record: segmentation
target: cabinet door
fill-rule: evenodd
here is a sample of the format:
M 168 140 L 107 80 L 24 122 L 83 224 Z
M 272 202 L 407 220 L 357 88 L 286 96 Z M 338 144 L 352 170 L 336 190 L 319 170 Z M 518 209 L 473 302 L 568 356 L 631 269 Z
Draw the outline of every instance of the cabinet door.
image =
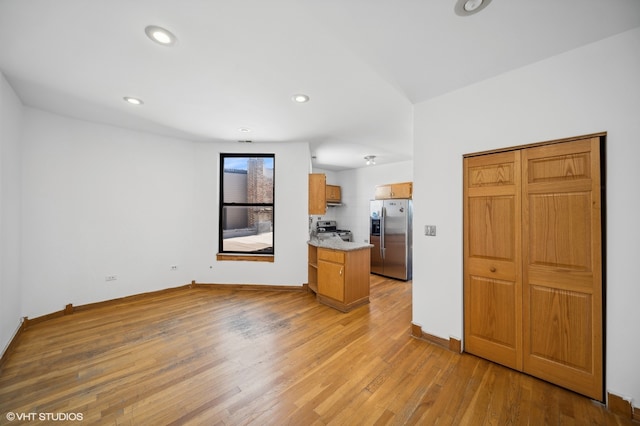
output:
M 404 199 L 408 199 L 412 197 L 412 182 L 407 182 L 403 183 L 391 184 L 391 197 L 394 198 Z
M 516 151 L 464 159 L 464 295 L 465 349 L 469 352 L 515 369 L 522 370 L 522 307 L 521 252 L 520 153 Z
M 376 187 L 375 192 L 375 199 L 387 199 L 391 198 L 391 185 L 380 185 Z
M 397 183 L 377 186 L 374 195 L 375 199 L 407 199 L 412 198 L 412 182 L 406 182 L 402 183 Z
M 341 200 L 341 188 L 340 186 L 332 185 L 326 185 L 326 198 L 327 202 L 334 202 L 339 203 Z
M 308 207 L 308 215 L 324 215 L 326 212 L 326 176 L 323 174 L 309 174 L 309 183 L 308 181 L 309 189 L 308 193 L 309 198 Z
M 344 264 L 330 262 L 323 260 L 318 260 L 318 293 L 325 296 L 329 297 L 341 302 L 344 302 L 344 280 L 345 272 Z

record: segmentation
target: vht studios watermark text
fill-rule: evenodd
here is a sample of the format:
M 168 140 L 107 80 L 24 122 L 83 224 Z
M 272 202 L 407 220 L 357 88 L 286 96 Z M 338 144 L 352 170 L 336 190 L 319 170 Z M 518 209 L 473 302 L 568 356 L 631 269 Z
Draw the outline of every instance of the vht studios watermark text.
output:
M 52 422 L 59 421 L 83 421 L 83 413 L 36 413 L 32 412 L 28 413 L 24 413 L 8 412 L 5 416 L 8 421 L 48 421 Z

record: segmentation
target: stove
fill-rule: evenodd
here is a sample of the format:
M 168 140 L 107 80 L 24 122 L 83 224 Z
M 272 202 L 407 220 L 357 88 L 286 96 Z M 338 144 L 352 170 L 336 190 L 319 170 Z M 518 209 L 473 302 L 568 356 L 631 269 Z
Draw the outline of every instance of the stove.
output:
M 340 237 L 344 241 L 352 241 L 352 235 L 351 231 L 338 229 L 336 221 L 332 220 L 326 221 L 317 221 L 316 228 L 316 234 L 318 239 L 327 239 L 336 236 Z

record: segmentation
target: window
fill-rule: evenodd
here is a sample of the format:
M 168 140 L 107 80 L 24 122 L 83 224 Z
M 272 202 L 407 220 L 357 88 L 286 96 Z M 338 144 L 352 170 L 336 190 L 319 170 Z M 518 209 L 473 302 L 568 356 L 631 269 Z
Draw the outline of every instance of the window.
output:
M 274 213 L 274 172 L 275 154 L 228 154 L 223 153 L 220 157 L 220 219 L 219 254 L 274 254 Z

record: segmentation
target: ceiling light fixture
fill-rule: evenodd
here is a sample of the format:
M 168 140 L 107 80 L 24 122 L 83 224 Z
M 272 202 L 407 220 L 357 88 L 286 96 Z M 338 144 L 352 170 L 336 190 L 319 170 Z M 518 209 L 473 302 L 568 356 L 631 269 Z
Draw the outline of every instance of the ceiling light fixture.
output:
M 174 34 L 167 30 L 163 28 L 158 26 L 150 25 L 145 28 L 145 32 L 148 37 L 153 41 L 164 46 L 170 46 L 176 43 L 177 39 Z
M 144 102 L 140 99 L 132 97 L 124 97 L 123 99 L 130 104 L 135 105 L 142 105 Z
M 366 165 L 374 165 L 376 164 L 375 160 L 376 156 L 374 155 L 368 155 L 363 158 L 366 160 Z
M 292 100 L 297 103 L 305 103 L 309 101 L 310 99 L 308 95 L 302 94 L 296 94 L 292 96 Z
M 246 133 L 251 132 L 251 129 L 244 127 L 238 129 L 239 132 Z
M 455 13 L 460 16 L 468 16 L 477 13 L 486 7 L 491 3 L 491 0 L 457 0 L 456 4 L 454 8 Z

